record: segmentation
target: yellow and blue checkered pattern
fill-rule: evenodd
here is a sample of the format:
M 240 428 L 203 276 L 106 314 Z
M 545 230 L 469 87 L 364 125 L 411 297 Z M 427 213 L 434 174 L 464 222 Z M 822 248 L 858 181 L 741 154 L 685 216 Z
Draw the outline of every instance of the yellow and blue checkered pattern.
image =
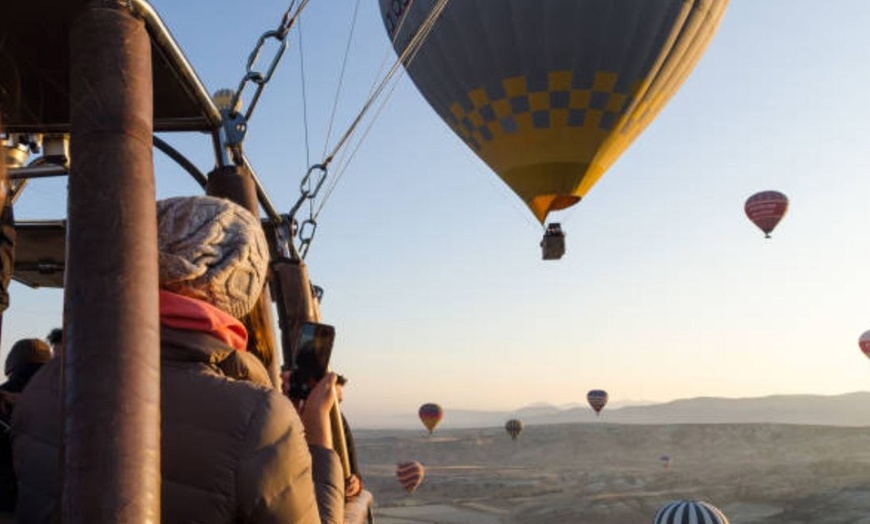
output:
M 619 120 L 631 107 L 639 83 L 635 83 L 623 92 L 618 89 L 617 74 L 612 72 L 596 72 L 590 86 L 583 88 L 577 88 L 573 71 L 556 71 L 547 73 L 545 85 L 531 88 L 528 77 L 519 76 L 503 80 L 498 89 L 477 88 L 469 92 L 466 99 L 451 104 L 446 119 L 461 138 L 476 150 L 480 150 L 483 144 L 499 136 L 559 127 L 595 129 L 605 132 L 612 131 Z

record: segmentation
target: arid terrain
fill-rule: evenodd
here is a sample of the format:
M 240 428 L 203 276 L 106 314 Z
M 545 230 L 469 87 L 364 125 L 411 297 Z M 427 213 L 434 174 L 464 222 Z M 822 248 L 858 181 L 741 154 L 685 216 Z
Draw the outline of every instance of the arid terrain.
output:
M 418 523 L 455 523 L 460 524 L 525 523 L 633 524 L 651 522 L 656 509 L 667 501 L 680 498 L 705 499 L 722 509 L 734 524 L 870 524 L 870 428 L 854 428 L 768 424 L 736 424 L 620 425 L 604 423 L 527 426 L 515 443 L 501 428 L 438 430 L 430 437 L 422 430 L 358 430 L 355 435 L 366 488 L 374 494 L 376 522 L 383 524 Z M 395 464 L 407 460 L 416 460 L 426 465 L 426 476 L 416 492 L 408 496 L 394 477 Z M 659 458 L 665 453 L 673 458 L 667 469 Z

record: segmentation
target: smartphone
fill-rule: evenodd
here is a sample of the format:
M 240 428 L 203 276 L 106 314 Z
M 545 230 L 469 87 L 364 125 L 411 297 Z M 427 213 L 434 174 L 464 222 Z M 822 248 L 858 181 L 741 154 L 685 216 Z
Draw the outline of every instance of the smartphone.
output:
M 310 322 L 306 322 L 301 325 L 299 337 L 296 343 L 294 357 L 290 367 L 289 397 L 295 399 L 306 399 L 311 390 L 326 373 L 331 355 L 335 334 L 334 326 Z

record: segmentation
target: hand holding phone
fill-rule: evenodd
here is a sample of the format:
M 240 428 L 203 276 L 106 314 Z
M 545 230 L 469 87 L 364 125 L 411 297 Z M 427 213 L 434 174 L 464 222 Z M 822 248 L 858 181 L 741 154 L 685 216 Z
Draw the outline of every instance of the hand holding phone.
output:
M 290 375 L 288 396 L 292 399 L 303 399 L 307 398 L 313 387 L 323 378 L 327 371 L 335 334 L 334 327 L 329 325 L 310 322 L 305 322 L 300 329 L 300 335 L 295 348 L 293 361 L 290 365 Z

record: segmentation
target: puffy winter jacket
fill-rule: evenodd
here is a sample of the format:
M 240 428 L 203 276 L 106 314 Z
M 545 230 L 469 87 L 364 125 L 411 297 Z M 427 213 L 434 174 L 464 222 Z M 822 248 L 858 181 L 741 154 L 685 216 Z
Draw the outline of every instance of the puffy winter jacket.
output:
M 253 355 L 238 352 L 207 334 L 163 328 L 161 333 L 162 523 L 339 523 L 343 521 L 344 483 L 339 459 L 334 451 L 306 444 L 302 423 L 289 401 L 269 387 L 268 372 Z M 20 399 L 14 415 L 14 458 L 19 479 L 18 520 L 21 524 L 56 522 L 60 491 L 58 469 L 62 429 L 59 408 L 60 359 L 55 359 L 35 376 Z

